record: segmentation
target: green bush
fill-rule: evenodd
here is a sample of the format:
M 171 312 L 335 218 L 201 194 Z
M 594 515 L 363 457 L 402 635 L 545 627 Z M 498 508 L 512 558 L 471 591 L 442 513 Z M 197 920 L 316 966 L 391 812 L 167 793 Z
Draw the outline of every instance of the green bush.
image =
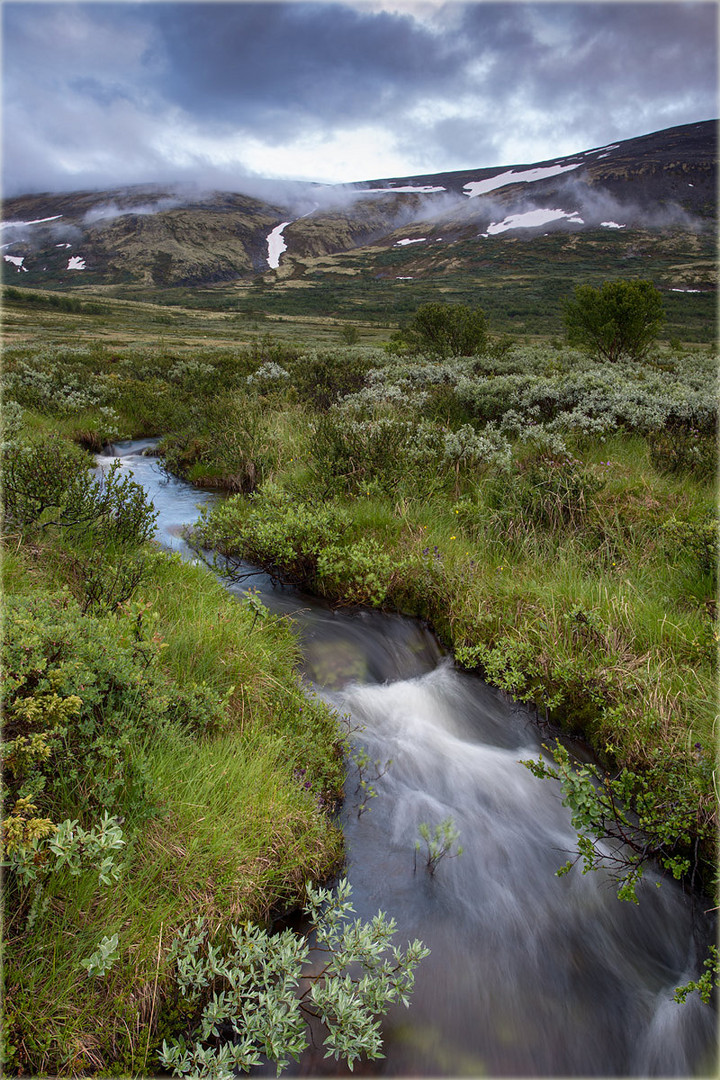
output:
M 468 422 L 472 419 L 473 415 L 466 403 L 460 401 L 457 395 L 455 385 L 448 383 L 444 383 L 429 388 L 426 398 L 421 408 L 423 416 L 432 421 L 446 424 L 452 427 L 456 427 Z M 503 409 L 498 415 L 502 415 Z
M 330 545 L 322 549 L 318 561 L 317 572 L 322 581 L 323 591 L 329 591 L 330 595 L 339 597 L 343 602 L 354 604 L 368 603 L 376 607 L 381 606 L 386 599 L 393 577 L 402 575 L 406 568 L 403 562 L 381 547 L 377 540 L 372 537 L 362 537 L 357 543 L 344 546 Z
M 509 531 L 533 531 L 537 526 L 549 530 L 563 530 L 569 526 L 575 529 L 583 527 L 594 512 L 594 498 L 606 482 L 590 470 L 578 459 L 568 452 L 561 440 L 550 437 L 541 431 L 515 448 L 514 455 L 515 461 L 512 469 L 496 473 L 487 479 L 484 492 L 486 506 L 495 511 L 501 520 L 505 520 Z
M 232 492 L 250 493 L 260 486 L 272 463 L 272 452 L 267 430 L 266 414 L 261 400 L 246 391 L 206 398 L 194 408 L 190 417 L 177 429 L 163 439 L 159 447 L 169 470 L 202 486 L 219 487 Z
M 5 522 L 22 530 L 39 522 L 47 510 L 54 510 L 59 524 L 74 524 L 83 506 L 90 507 L 92 483 L 90 473 L 91 460 L 87 454 L 58 435 L 52 434 L 27 441 L 14 440 L 4 446 L 3 463 L 3 493 Z
M 218 550 L 225 556 L 236 557 L 260 564 L 271 573 L 276 573 L 298 584 L 311 585 L 316 581 L 318 560 L 323 551 L 337 543 L 348 522 L 347 516 L 334 505 L 321 502 L 301 502 L 269 483 L 248 500 L 239 495 L 214 508 L 210 515 L 204 514 L 195 531 L 195 542 Z
M 109 397 L 109 387 L 105 379 L 95 371 L 90 370 L 83 361 L 98 358 L 91 350 L 59 349 L 48 349 L 36 351 L 27 356 L 9 357 L 7 369 L 4 374 L 5 388 L 22 406 L 50 416 L 61 416 L 110 404 Z
M 700 520 L 686 521 L 674 516 L 667 520 L 661 525 L 661 541 L 665 556 L 673 561 L 685 559 L 690 562 L 695 572 L 701 575 L 716 575 L 718 562 L 719 540 L 718 520 L 716 515 L 708 515 Z
M 106 472 L 95 475 L 91 472 L 91 459 L 65 439 L 54 434 L 26 441 L 18 440 L 4 445 L 4 488 L 6 524 L 16 528 L 23 535 L 42 539 L 47 557 L 56 563 L 87 611 L 91 608 L 113 609 L 130 598 L 145 575 L 147 557 L 144 545 L 153 536 L 156 514 L 142 487 L 128 475 L 122 475 L 119 462 L 114 462 Z
M 629 281 L 606 282 L 599 290 L 587 285 L 578 286 L 575 291 L 575 300 L 567 303 L 565 311 L 565 324 L 569 343 L 583 347 L 609 361 L 615 361 L 624 355 L 637 359 L 645 355 L 650 345 L 656 338 L 665 320 L 661 294 L 649 281 L 639 280 Z
M 311 350 L 298 358 L 291 368 L 292 382 L 299 399 L 315 409 L 326 410 L 340 398 L 360 390 L 364 384 L 369 362 L 359 355 L 353 355 L 352 359 L 345 353 L 338 351 L 326 352 Z M 345 327 L 344 330 L 356 329 L 353 327 Z
M 398 333 L 398 342 L 412 352 L 420 352 L 445 358 L 456 356 L 471 356 L 483 351 L 487 340 L 486 318 L 482 310 L 472 308 L 464 304 L 429 303 L 421 306 L 407 328 Z
M 334 491 L 358 492 L 373 489 L 392 492 L 407 475 L 408 460 L 405 450 L 413 431 L 412 423 L 389 410 L 377 410 L 367 417 L 346 408 L 335 407 L 320 417 L 317 423 L 314 442 L 315 468 L 319 486 Z
M 103 810 L 131 817 L 152 807 L 142 747 L 170 730 L 204 728 L 222 713 L 222 700 L 206 686 L 183 691 L 171 686 L 156 664 L 163 645 L 156 637 L 145 606 L 128 604 L 117 619 L 83 615 L 76 601 L 66 595 L 40 594 L 27 598 L 10 599 L 6 606 L 2 656 L 4 676 L 0 700 L 4 719 L 3 772 L 7 800 L 30 798 L 40 813 L 56 819 L 79 816 L 83 822 L 91 821 Z
M 4 457 L 4 502 L 6 521 L 20 528 L 56 526 L 91 538 L 93 543 L 140 545 L 152 538 L 156 515 L 142 487 L 128 475 L 121 476 L 119 463 L 113 463 L 107 471 L 96 477 L 91 473 L 92 459 L 59 435 L 52 434 L 26 441 L 14 441 L 6 446 Z
M 703 433 L 694 428 L 676 425 L 666 429 L 649 432 L 646 437 L 652 464 L 659 473 L 670 475 L 690 474 L 701 480 L 710 480 L 715 477 L 717 469 L 717 441 L 714 435 Z

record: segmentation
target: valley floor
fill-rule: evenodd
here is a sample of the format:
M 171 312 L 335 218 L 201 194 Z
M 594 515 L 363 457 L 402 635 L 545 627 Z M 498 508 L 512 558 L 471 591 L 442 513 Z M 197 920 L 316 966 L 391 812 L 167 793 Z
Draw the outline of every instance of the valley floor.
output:
M 252 600 L 238 604 L 206 573 L 146 545 L 151 512 L 131 487 L 92 488 L 78 446 L 91 451 L 122 438 L 160 435 L 167 468 L 205 488 L 231 493 L 201 521 L 196 540 L 233 558 L 247 559 L 339 603 L 394 608 L 428 620 L 462 665 L 538 709 L 538 715 L 589 741 L 649 830 L 655 856 L 690 883 L 714 890 L 717 805 L 714 788 L 717 630 L 716 613 L 715 360 L 708 350 L 662 346 L 642 361 L 603 365 L 562 345 L 494 343 L 480 356 L 448 360 L 398 356 L 366 345 L 309 347 L 266 335 L 247 346 L 179 338 L 113 342 L 93 335 L 93 312 L 48 313 L 63 336 L 83 326 L 87 344 L 48 343 L 26 314 L 8 313 L 19 321 L 4 364 L 6 672 L 6 843 L 13 865 L 6 877 L 5 1032 L 8 1071 L 65 1073 L 149 1070 L 163 1038 L 188 1021 L 168 973 L 173 933 L 200 912 L 216 923 L 263 918 L 298 901 L 307 879 L 321 880 L 340 863 L 342 840 L 322 809 L 339 796 L 343 775 L 341 739 L 332 713 L 306 697 L 292 664 L 296 655 L 291 629 Z M 117 957 L 106 978 L 78 975 L 79 963 L 94 956 L 103 937 L 109 950 L 115 934 Z M 64 854 L 51 856 L 46 840 L 62 820 L 77 823 Z M 105 813 L 117 824 L 96 833 Z

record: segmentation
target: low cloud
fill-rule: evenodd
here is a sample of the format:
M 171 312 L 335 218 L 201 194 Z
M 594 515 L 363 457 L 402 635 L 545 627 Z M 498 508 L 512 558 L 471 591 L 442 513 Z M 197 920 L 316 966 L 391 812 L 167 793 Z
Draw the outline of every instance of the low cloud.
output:
M 121 206 L 114 202 L 104 203 L 94 207 L 87 211 L 83 218 L 83 224 L 87 226 L 110 221 L 123 216 L 142 216 L 151 215 L 174 208 L 182 204 L 182 199 L 175 197 L 165 197 L 152 202 L 136 204 L 131 203 Z
M 589 186 L 574 178 L 565 180 L 558 188 L 558 198 L 563 207 L 568 203 L 568 208 L 576 208 L 586 225 L 599 225 L 606 221 L 612 221 L 618 224 L 653 229 L 671 228 L 675 226 L 687 229 L 701 229 L 702 223 L 686 211 L 678 203 L 668 203 L 662 207 L 654 206 L 651 210 L 635 202 L 629 202 L 617 198 L 610 192 L 595 185 Z
M 35 223 L 23 223 L 3 222 L 1 243 L 4 250 L 20 250 L 28 252 L 53 245 L 71 245 L 80 240 L 83 235 L 82 231 L 71 223 L 59 221 Z

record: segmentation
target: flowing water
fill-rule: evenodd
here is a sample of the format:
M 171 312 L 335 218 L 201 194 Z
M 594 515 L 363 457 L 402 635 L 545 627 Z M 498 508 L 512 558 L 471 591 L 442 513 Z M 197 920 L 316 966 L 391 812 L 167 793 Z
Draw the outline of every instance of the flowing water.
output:
M 434 639 L 417 621 L 370 612 L 338 612 L 294 591 L 276 589 L 262 573 L 248 580 L 272 610 L 294 611 L 305 656 L 305 674 L 319 693 L 350 720 L 354 740 L 387 770 L 373 785 L 378 795 L 359 816 L 358 774 L 350 769 L 341 819 L 346 839 L 348 873 L 358 914 L 367 918 L 382 909 L 397 919 L 399 944 L 419 936 L 433 951 L 419 967 L 410 1009 L 393 1009 L 384 1026 L 386 1058 L 358 1069 L 363 1074 L 418 1076 L 716 1076 L 717 1015 L 694 994 L 683 1006 L 672 1003 L 674 988 L 696 975 L 712 929 L 699 901 L 686 896 L 674 881 L 650 873 L 639 891 L 640 905 L 618 902 L 609 879 L 601 874 L 554 876 L 573 848 L 574 835 L 555 783 L 536 779 L 519 761 L 539 755 L 541 736 L 529 712 L 474 677 L 457 671 Z M 165 477 L 154 459 L 132 453 L 144 444 L 120 444 L 116 450 L 150 494 L 159 513 L 158 540 L 191 556 L 180 538 L 180 526 L 195 519 L 197 504 L 217 498 Z M 463 855 L 442 860 L 431 877 L 414 849 L 420 822 L 433 826 L 450 816 L 459 830 Z M 307 1055 L 295 1071 L 307 1075 L 345 1072 L 319 1052 Z

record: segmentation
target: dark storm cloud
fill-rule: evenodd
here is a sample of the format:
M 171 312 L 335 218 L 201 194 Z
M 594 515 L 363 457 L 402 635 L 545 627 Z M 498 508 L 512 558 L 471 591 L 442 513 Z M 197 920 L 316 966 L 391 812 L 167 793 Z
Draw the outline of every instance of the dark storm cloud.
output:
M 486 54 L 491 57 L 499 95 L 520 84 L 539 107 L 561 108 L 568 102 L 580 102 L 583 108 L 621 110 L 624 104 L 655 111 L 691 97 L 715 109 L 717 101 L 717 5 L 713 3 L 644 3 L 505 5 L 498 19 L 496 5 L 472 4 L 465 9 L 462 30 L 471 39 L 485 42 Z
M 252 4 L 202 3 L 152 6 L 151 19 L 160 40 L 166 68 L 158 82 L 168 99 L 210 124 L 239 123 L 261 128 L 271 122 L 279 139 L 301 122 L 333 124 L 339 117 L 344 123 L 378 117 L 433 88 L 435 92 L 451 91 L 457 79 L 457 65 L 467 59 L 464 43 L 438 35 L 403 16 L 363 11 L 341 5 L 284 3 Z
M 3 193 L 112 183 L 113 174 L 125 181 L 162 167 L 163 160 L 145 138 L 153 113 L 160 114 L 166 108 L 162 99 L 153 100 L 146 87 L 149 67 L 144 60 L 148 36 L 141 9 L 128 5 L 98 4 L 94 5 L 11 3 L 2 5 L 3 51 Z
M 378 162 L 400 162 L 396 175 L 537 161 L 670 126 L 711 118 L 717 113 L 717 8 L 715 3 L 402 3 L 303 3 L 10 3 L 3 4 L 3 163 L 6 192 L 179 179 L 230 186 L 255 169 L 268 170 L 262 148 L 318 146 L 318 179 L 331 174 L 334 141 L 366 140 L 346 181 L 391 174 Z

